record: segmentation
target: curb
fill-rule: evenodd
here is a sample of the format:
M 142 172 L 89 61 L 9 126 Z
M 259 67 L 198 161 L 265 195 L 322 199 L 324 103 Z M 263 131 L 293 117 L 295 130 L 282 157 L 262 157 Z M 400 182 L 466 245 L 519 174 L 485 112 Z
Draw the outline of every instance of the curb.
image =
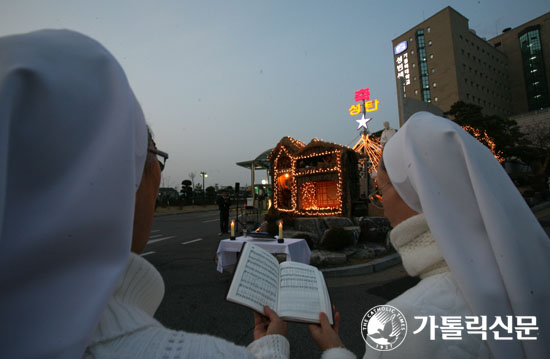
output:
M 531 206 L 531 211 L 536 214 L 536 212 L 542 211 L 543 210 L 547 208 L 550 208 L 550 202 L 545 202 L 538 204 L 532 207 Z
M 202 209 L 196 209 L 198 210 L 186 211 L 181 211 L 166 213 L 155 213 L 154 216 L 157 217 L 162 217 L 166 216 L 179 215 L 189 213 L 208 212 L 219 211 L 216 209 L 206 209 L 200 210 Z
M 343 277 L 356 276 L 368 274 L 381 271 L 388 268 L 399 264 L 402 262 L 399 253 L 394 253 L 384 257 L 376 259 L 367 263 L 363 264 L 354 265 L 343 267 L 334 268 L 322 269 L 321 270 L 325 278 Z

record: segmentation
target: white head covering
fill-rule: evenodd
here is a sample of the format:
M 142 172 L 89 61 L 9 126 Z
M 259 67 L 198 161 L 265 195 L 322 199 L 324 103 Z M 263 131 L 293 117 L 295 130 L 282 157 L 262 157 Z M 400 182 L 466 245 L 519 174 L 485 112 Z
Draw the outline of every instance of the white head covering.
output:
M 383 153 L 385 168 L 394 187 L 405 202 L 415 211 L 424 213 L 429 227 L 468 304 L 475 315 L 488 315 L 488 327 L 494 323 L 494 316 L 518 315 L 537 316 L 537 323 L 540 329 L 539 339 L 535 341 L 489 341 L 491 352 L 497 358 L 550 358 L 550 317 L 549 313 L 550 287 L 548 280 L 550 272 L 550 241 L 533 214 L 501 166 L 488 149 L 453 122 L 426 112 L 419 112 L 411 117 L 387 144 Z M 488 330 L 488 339 L 493 336 Z
M 132 234 L 135 193 L 140 181 L 146 156 L 147 136 L 143 114 L 121 67 L 109 52 L 99 43 L 75 32 L 48 30 L 0 38 L 0 343 L 0 358 L 38 357 L 43 358 L 81 358 L 90 336 L 127 262 Z

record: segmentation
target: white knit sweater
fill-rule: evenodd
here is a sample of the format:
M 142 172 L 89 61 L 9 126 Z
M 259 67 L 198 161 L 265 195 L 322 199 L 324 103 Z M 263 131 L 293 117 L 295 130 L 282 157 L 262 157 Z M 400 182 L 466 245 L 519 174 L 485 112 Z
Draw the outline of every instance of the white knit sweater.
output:
M 375 350 L 366 345 L 366 351 L 363 359 L 384 358 L 454 358 L 458 359 L 481 358 L 489 358 L 488 346 L 478 338 L 474 336 L 463 336 L 462 340 L 445 341 L 439 340 L 430 340 L 428 328 L 416 335 L 412 333 L 418 328 L 418 322 L 413 316 L 420 316 L 433 315 L 437 316 L 446 315 L 463 316 L 472 314 L 459 290 L 449 269 L 433 238 L 423 213 L 409 218 L 395 227 L 390 234 L 391 241 L 395 249 L 401 256 L 404 267 L 409 275 L 418 276 L 422 279 L 417 285 L 396 298 L 387 303 L 399 309 L 404 315 L 409 326 L 408 333 L 403 343 L 397 348 L 391 351 L 383 352 Z M 355 355 L 342 347 L 324 351 L 322 359 L 355 359 Z
M 223 339 L 212 336 L 188 333 L 181 331 L 170 330 L 162 326 L 153 316 L 161 301 L 164 294 L 164 284 L 160 274 L 149 262 L 137 255 L 131 254 L 126 270 L 99 322 L 84 356 L 85 359 L 115 358 L 119 359 L 148 358 L 168 359 L 203 358 L 289 358 L 289 343 L 285 337 L 278 335 L 268 335 L 251 343 L 247 348 L 238 346 Z

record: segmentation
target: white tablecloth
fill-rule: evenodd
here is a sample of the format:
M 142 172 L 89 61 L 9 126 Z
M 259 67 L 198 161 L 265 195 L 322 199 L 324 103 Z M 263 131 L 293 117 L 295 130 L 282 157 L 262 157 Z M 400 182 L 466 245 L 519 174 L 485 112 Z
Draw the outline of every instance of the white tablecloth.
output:
M 223 268 L 229 268 L 235 266 L 237 261 L 237 256 L 246 241 L 255 244 L 271 253 L 285 253 L 288 261 L 294 261 L 309 264 L 311 252 L 307 243 L 304 239 L 290 238 L 284 238 L 284 243 L 278 243 L 277 240 L 270 241 L 256 240 L 250 237 L 246 238 L 242 237 L 238 237 L 234 240 L 227 239 L 221 240 L 217 252 L 218 261 L 217 268 L 218 272 L 223 272 Z

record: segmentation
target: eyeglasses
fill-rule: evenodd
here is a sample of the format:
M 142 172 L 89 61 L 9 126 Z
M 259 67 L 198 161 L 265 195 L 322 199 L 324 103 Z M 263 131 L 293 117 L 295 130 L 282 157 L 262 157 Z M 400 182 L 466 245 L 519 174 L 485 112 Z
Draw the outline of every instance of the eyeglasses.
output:
M 155 154 L 157 157 L 157 158 L 161 171 L 161 173 L 164 169 L 166 161 L 169 157 L 169 155 L 165 152 L 159 150 L 155 148 L 150 148 L 149 147 L 148 152 Z
M 369 200 L 376 208 L 383 209 L 382 196 L 382 190 L 388 186 L 392 184 L 391 183 L 387 183 L 383 186 L 378 188 L 367 196 Z

